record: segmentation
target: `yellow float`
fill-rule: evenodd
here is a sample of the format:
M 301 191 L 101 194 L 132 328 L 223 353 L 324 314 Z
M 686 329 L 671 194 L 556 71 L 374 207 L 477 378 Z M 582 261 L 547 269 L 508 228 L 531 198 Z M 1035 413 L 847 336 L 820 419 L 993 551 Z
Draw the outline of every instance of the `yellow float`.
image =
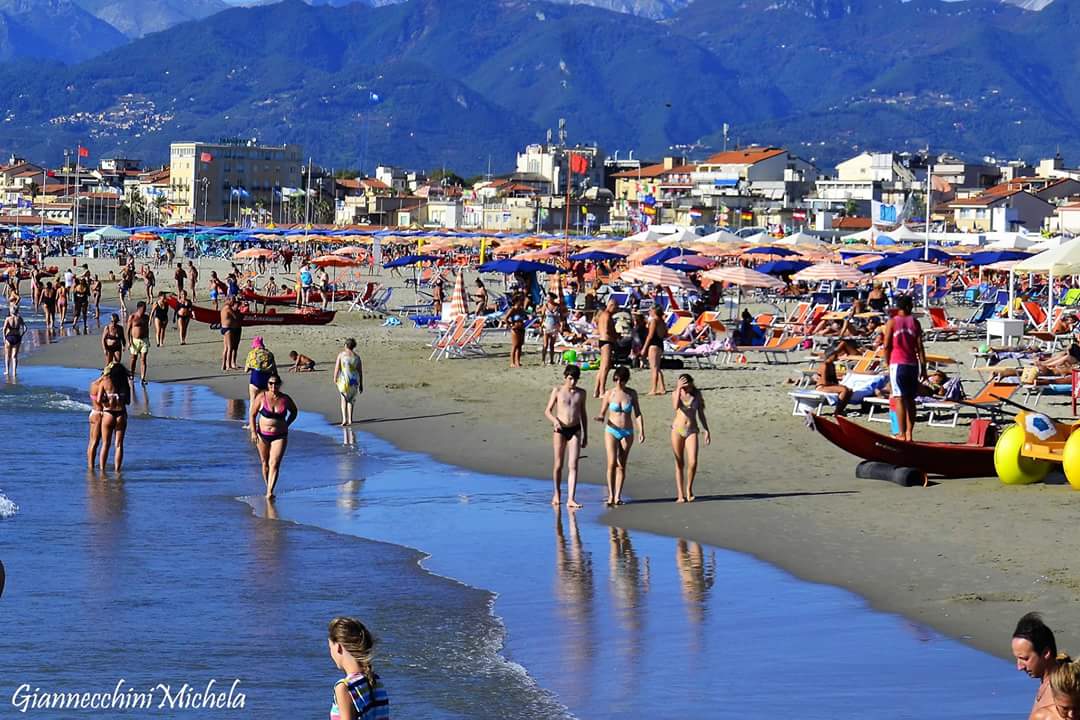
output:
M 1023 485 L 1041 481 L 1055 465 L 1061 465 L 1068 481 L 1073 488 L 1080 489 L 1080 433 L 1074 433 L 1080 422 L 1069 424 L 1059 422 L 1043 414 L 1029 411 L 1017 413 L 1015 424 L 1003 433 L 995 445 L 994 464 L 1000 480 L 1006 485 Z

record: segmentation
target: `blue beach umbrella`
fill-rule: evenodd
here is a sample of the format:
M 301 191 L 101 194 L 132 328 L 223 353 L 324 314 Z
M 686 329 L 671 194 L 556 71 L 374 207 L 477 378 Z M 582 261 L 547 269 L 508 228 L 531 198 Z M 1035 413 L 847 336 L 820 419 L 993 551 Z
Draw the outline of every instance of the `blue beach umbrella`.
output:
M 424 262 L 440 260 L 439 256 L 427 255 L 420 255 L 412 254 L 397 258 L 383 265 L 385 269 L 408 266 Z
M 591 261 L 596 262 L 623 259 L 623 255 L 616 253 L 599 250 L 589 250 L 570 255 L 569 259 L 573 261 Z
M 982 251 L 973 253 L 966 258 L 966 262 L 972 266 L 977 267 L 992 264 L 1003 261 L 1021 260 L 1030 257 L 1030 253 L 1014 250 L 1003 250 L 1001 251 Z
M 791 274 L 811 266 L 813 263 L 807 261 L 791 260 L 780 260 L 765 263 L 754 268 L 759 272 L 771 275 L 782 275 Z
M 646 259 L 643 263 L 645 265 L 658 265 L 667 264 L 668 261 L 675 260 L 682 256 L 699 254 L 691 250 L 684 250 L 674 247 L 669 247 L 661 250 Z
M 774 246 L 761 246 L 747 249 L 741 254 L 746 255 L 760 254 L 763 255 L 770 255 L 780 257 L 788 257 L 801 255 L 799 253 L 786 247 Z
M 485 263 L 478 268 L 480 272 L 492 272 L 506 274 L 521 272 L 560 273 L 564 271 L 553 265 L 531 261 L 506 259 Z
M 905 261 L 923 261 L 927 259 L 926 253 L 927 249 L 922 247 L 917 247 L 898 254 L 894 257 L 902 258 Z M 951 261 L 955 258 L 950 254 L 938 247 L 931 246 L 928 250 L 928 259 L 932 262 L 947 262 Z
M 880 259 L 863 264 L 858 268 L 865 273 L 876 273 L 896 267 L 910 261 L 904 258 L 899 254 L 889 255 Z

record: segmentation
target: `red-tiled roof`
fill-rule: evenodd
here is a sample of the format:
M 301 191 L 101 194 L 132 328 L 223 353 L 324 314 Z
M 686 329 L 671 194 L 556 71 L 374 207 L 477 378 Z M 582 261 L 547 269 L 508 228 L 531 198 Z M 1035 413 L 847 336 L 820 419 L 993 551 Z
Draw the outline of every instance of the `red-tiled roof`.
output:
M 999 189 L 994 192 L 990 192 L 1001 186 L 996 186 L 975 197 L 967 198 L 951 201 L 950 206 L 956 207 L 960 206 L 965 207 L 985 207 L 996 203 L 1025 191 L 1019 188 L 1011 188 Z
M 751 165 L 777 156 L 786 153 L 784 149 L 772 147 L 755 147 L 718 153 L 710 157 L 702 164 L 711 165 L 722 164 L 745 165 Z
M 630 170 L 619 172 L 610 177 L 625 179 L 651 178 L 662 177 L 666 175 L 679 174 L 687 174 L 696 171 L 697 166 L 692 164 L 686 164 L 667 169 L 663 163 L 642 167 L 640 170 Z
M 834 229 L 843 230 L 851 230 L 855 231 L 869 229 L 872 225 L 870 218 L 852 217 L 835 218 L 832 223 Z

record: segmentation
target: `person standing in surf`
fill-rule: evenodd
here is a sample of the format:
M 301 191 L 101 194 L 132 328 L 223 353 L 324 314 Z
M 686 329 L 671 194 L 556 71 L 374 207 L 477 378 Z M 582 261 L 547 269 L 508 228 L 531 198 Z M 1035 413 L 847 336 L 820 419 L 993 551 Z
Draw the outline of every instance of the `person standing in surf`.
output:
M 576 491 L 578 468 L 581 450 L 587 446 L 588 433 L 586 401 L 586 392 L 578 386 L 581 372 L 579 366 L 571 364 L 564 369 L 564 382 L 552 389 L 544 415 L 553 424 L 553 449 L 554 459 L 552 475 L 554 491 L 551 503 L 555 507 L 561 504 L 561 484 L 563 465 L 567 466 L 568 501 L 567 507 L 573 509 L 583 507 L 576 500 Z
M 1030 715 L 1032 719 L 1037 717 L 1042 710 L 1052 708 L 1054 703 L 1053 695 L 1050 689 L 1050 677 L 1060 663 L 1070 661 L 1067 655 L 1059 655 L 1054 634 L 1038 613 L 1032 612 L 1024 615 L 1018 622 L 1012 635 L 1011 646 L 1017 669 L 1040 681 Z
M 17 376 L 18 364 L 18 357 L 22 341 L 26 331 L 26 324 L 20 313 L 19 305 L 14 305 L 9 308 L 9 313 L 3 324 L 3 332 L 5 371 L 5 375 L 9 375 L 13 380 Z
M 356 341 L 352 338 L 347 338 L 344 344 L 344 348 L 336 358 L 334 370 L 332 376 L 339 393 L 341 400 L 342 427 L 351 425 L 353 421 L 353 412 L 356 395 L 363 392 L 363 370 L 361 358 L 355 353 Z
M 110 449 L 115 444 L 113 457 L 114 469 L 117 473 L 121 472 L 124 455 L 124 444 L 128 420 L 127 407 L 131 399 L 131 381 L 127 370 L 122 363 L 116 362 L 107 366 L 98 384 L 97 397 L 103 413 L 100 417 L 100 435 L 101 443 L 99 455 L 99 469 L 104 472 Z
M 298 409 L 292 398 L 281 392 L 282 381 L 279 375 L 275 372 L 268 377 L 266 390 L 257 393 L 249 411 L 248 421 L 252 441 L 256 444 L 261 462 L 262 475 L 266 488 L 266 499 L 275 499 L 275 491 L 279 476 L 280 466 L 287 448 L 289 428 L 298 416 Z

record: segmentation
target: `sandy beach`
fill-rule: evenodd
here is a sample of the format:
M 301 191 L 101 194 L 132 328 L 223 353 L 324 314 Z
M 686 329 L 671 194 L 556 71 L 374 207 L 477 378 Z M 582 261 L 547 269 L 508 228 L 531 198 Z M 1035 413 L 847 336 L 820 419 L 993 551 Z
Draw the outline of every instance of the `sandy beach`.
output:
M 669 432 L 671 397 L 646 397 L 648 373 L 636 370 L 630 383 L 641 392 L 648 441 L 631 452 L 626 492 L 635 502 L 604 514 L 610 524 L 680 537 L 750 553 L 808 580 L 841 586 L 859 593 L 880 609 L 901 614 L 1002 657 L 1009 657 L 1009 633 L 1018 616 L 1032 609 L 1043 611 L 1064 649 L 1080 650 L 1080 633 L 1065 624 L 1080 597 L 1080 571 L 1071 570 L 1071 543 L 1056 538 L 1067 533 L 1080 498 L 1067 484 L 1005 487 L 994 478 L 944 481 L 929 488 L 906 488 L 853 477 L 856 461 L 807 430 L 802 418 L 792 417 L 786 384 L 796 365 L 752 363 L 713 370 L 689 370 L 705 393 L 714 442 L 704 452 L 695 490 L 699 500 L 691 505 L 675 505 Z M 423 452 L 447 463 L 486 472 L 519 475 L 550 483 L 550 426 L 542 415 L 550 388 L 560 380 L 561 368 L 539 365 L 538 347 L 527 346 L 523 370 L 508 369 L 506 336 L 495 334 L 486 342 L 489 358 L 428 361 L 430 333 L 408 327 L 382 327 L 382 318 L 343 312 L 326 327 L 245 328 L 241 359 L 254 335 L 262 335 L 283 367 L 294 348 L 318 362 L 316 373 L 285 374 L 286 388 L 304 412 L 320 413 L 337 423 L 338 397 L 329 374 L 342 339 L 355 336 L 365 369 L 365 393 L 358 399 L 356 429 L 377 435 L 406 450 Z M 156 382 L 201 383 L 228 397 L 247 397 L 246 374 L 220 372 L 220 334 L 193 322 L 187 346 L 179 347 L 174 326 L 169 327 L 168 346 L 150 351 L 150 377 Z M 26 360 L 31 364 L 97 368 L 103 362 L 97 333 L 44 347 Z M 599 425 L 593 424 L 582 465 L 582 482 L 603 483 L 604 459 Z M 967 378 L 970 343 L 952 342 L 932 347 L 961 361 Z M 918 426 L 918 437 L 962 439 L 967 429 L 943 430 Z M 290 475 L 304 470 L 286 459 L 281 482 L 287 488 Z M 105 274 L 115 263 L 90 260 L 92 270 Z M 114 302 L 115 285 L 106 285 L 105 305 Z M 164 269 L 159 289 L 173 289 Z M 215 264 L 203 262 L 204 278 Z M 678 372 L 667 371 L 669 388 Z M 582 385 L 589 386 L 593 376 L 586 372 Z

